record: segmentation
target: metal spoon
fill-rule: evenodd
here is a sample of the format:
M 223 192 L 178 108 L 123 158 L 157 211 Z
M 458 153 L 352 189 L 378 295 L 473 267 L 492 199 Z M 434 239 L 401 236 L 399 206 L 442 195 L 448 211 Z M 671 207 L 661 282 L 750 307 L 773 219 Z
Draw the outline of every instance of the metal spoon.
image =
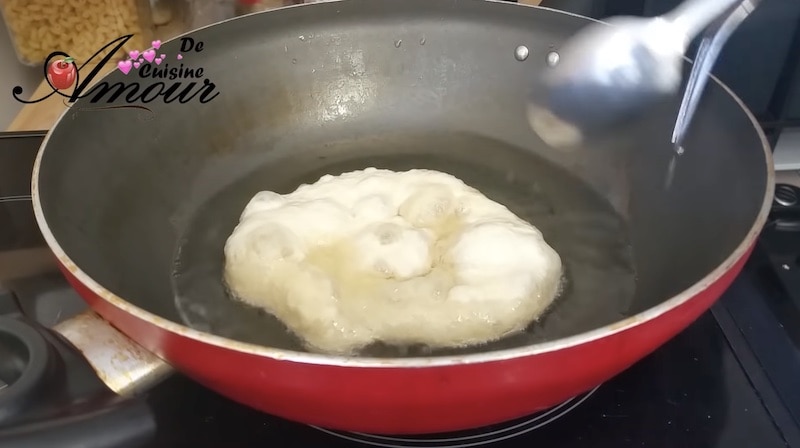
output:
M 743 0 L 688 0 L 667 14 L 653 18 L 619 17 L 600 23 L 590 25 L 571 38 L 559 51 L 559 61 L 536 81 L 529 97 L 528 118 L 532 127 L 543 140 L 554 146 L 566 146 L 579 144 L 590 135 L 609 130 L 614 125 L 643 112 L 657 101 L 675 94 L 680 86 L 684 53 L 693 38 L 712 22 L 738 5 Z

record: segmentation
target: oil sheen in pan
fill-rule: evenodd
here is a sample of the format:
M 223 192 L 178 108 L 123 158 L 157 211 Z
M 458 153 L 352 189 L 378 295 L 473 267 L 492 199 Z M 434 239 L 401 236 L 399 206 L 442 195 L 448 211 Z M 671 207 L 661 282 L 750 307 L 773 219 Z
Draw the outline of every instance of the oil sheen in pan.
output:
M 546 314 L 523 332 L 483 346 L 431 351 L 428 347 L 397 347 L 376 343 L 364 349 L 361 355 L 383 357 L 450 355 L 515 347 L 565 337 L 610 324 L 628 315 L 635 292 L 635 274 L 632 250 L 626 224 L 606 200 L 574 176 L 529 152 L 495 141 L 478 138 L 421 136 L 385 140 L 378 145 L 369 141 L 343 142 L 344 150 L 325 149 L 304 151 L 302 158 L 279 158 L 223 190 L 199 207 L 183 233 L 176 251 L 172 281 L 177 311 L 184 323 L 195 329 L 246 342 L 303 352 L 303 343 L 276 318 L 263 311 L 231 299 L 222 281 L 223 247 L 247 202 L 259 190 L 270 190 L 286 194 L 303 183 L 313 182 L 325 174 L 337 174 L 372 166 L 400 171 L 415 168 L 428 168 L 452 174 L 539 228 L 548 242 L 561 256 L 566 275 L 565 289 Z

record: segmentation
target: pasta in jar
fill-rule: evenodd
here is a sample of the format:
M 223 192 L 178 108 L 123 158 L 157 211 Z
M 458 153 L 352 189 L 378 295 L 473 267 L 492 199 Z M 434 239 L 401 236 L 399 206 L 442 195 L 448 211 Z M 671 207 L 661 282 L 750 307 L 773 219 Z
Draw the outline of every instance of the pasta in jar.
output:
M 0 0 L 0 9 L 10 33 L 19 59 L 23 64 L 34 65 L 42 63 L 53 51 L 63 51 L 75 59 L 77 64 L 81 64 L 87 61 L 107 44 L 124 35 L 134 34 L 119 51 L 121 57 L 129 50 L 145 48 L 150 36 L 149 21 L 143 20 L 141 12 L 149 12 L 149 0 L 106 0 Z M 97 54 L 101 57 L 107 54 L 107 50 Z

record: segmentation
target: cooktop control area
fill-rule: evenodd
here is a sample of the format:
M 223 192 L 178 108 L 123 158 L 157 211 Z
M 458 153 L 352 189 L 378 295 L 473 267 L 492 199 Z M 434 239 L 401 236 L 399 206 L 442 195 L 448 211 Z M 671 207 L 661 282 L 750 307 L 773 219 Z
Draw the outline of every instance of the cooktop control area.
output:
M 0 447 L 80 446 L 85 447 L 261 447 L 265 446 L 337 448 L 370 447 L 592 447 L 800 447 L 800 394 L 800 347 L 793 335 L 800 329 L 797 312 L 775 275 L 770 256 L 762 243 L 742 274 L 717 305 L 677 337 L 609 382 L 544 412 L 499 425 L 457 433 L 411 437 L 396 437 L 338 432 L 291 422 L 254 411 L 224 398 L 177 373 L 139 398 L 126 399 L 113 395 L 93 375 L 90 367 L 47 328 L 87 307 L 55 269 L 31 215 L 29 180 L 30 166 L 43 136 L 39 134 L 12 134 L 0 139 L 0 366 Z M 794 242 L 800 250 L 800 234 Z

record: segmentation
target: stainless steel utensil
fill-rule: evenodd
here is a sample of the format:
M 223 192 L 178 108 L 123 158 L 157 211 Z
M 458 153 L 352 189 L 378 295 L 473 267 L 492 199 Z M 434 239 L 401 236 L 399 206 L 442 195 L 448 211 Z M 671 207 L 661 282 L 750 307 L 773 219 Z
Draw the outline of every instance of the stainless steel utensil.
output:
M 665 15 L 653 18 L 618 17 L 588 26 L 568 41 L 558 52 L 560 56 L 558 63 L 536 81 L 529 98 L 528 117 L 533 128 L 542 139 L 552 146 L 578 145 L 589 135 L 607 130 L 613 125 L 643 112 L 658 100 L 675 93 L 681 84 L 683 56 L 692 39 L 711 23 L 735 8 L 742 0 L 689 0 Z M 735 27 L 733 21 L 724 29 L 729 35 Z M 725 38 L 714 41 L 720 48 Z M 710 66 L 715 61 L 708 59 L 705 63 Z

